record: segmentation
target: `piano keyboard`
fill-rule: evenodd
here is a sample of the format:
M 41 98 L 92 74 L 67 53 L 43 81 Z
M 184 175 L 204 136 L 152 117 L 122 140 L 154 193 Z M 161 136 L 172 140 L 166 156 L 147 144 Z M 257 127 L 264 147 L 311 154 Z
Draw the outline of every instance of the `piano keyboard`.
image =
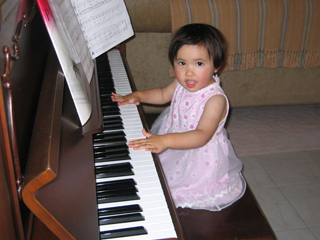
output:
M 128 94 L 132 92 L 130 84 L 119 51 L 113 50 L 104 55 L 100 56 L 97 60 L 98 77 L 103 115 L 104 127 L 103 131 L 95 135 L 93 139 L 96 174 L 97 196 L 99 215 L 100 238 L 105 239 L 122 238 L 130 240 L 139 239 L 167 239 L 177 238 L 168 208 L 153 160 L 151 153 L 144 151 L 135 151 L 127 148 L 126 141 L 132 139 L 144 138 L 142 131 L 143 126 L 136 106 L 132 105 L 119 106 L 111 101 L 111 92 L 115 92 L 122 95 Z M 110 63 L 111 73 L 107 68 Z

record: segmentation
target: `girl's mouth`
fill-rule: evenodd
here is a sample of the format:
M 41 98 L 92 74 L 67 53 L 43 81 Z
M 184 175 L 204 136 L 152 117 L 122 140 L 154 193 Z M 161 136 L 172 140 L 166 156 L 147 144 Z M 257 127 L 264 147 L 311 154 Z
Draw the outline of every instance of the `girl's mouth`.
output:
M 195 87 L 196 83 L 197 82 L 192 80 L 188 80 L 187 79 L 186 84 L 188 88 L 192 88 Z

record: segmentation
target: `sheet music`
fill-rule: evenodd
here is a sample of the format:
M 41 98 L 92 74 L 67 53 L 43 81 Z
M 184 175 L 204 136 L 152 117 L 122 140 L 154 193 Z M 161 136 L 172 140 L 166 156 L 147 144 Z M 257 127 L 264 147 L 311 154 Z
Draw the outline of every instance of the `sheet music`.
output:
M 73 6 L 76 15 L 91 53 L 93 59 L 115 46 L 132 36 L 134 34 L 129 16 L 125 4 L 123 0 L 70 0 Z
M 90 54 L 92 59 L 93 59 L 132 36 L 134 34 L 124 1 L 122 0 L 49 0 L 50 5 L 56 18 L 57 24 L 63 33 L 63 37 L 67 43 L 71 56 L 74 60 L 77 63 L 84 60 Z M 85 49 L 86 44 L 89 50 Z M 87 65 L 83 68 L 86 69 Z
M 77 63 L 71 58 L 69 50 L 65 41 L 62 36 L 60 31 L 56 23 L 54 15 L 52 13 L 51 8 L 47 0 L 37 0 L 39 8 L 45 23 L 47 29 L 54 47 L 69 88 L 81 123 L 83 125 L 87 122 L 91 115 L 92 109 L 90 98 L 89 83 L 85 77 L 83 72 L 82 65 Z
M 82 126 L 86 123 L 90 116 L 92 111 L 90 101 L 90 82 L 93 74 L 94 66 L 93 59 L 132 36 L 134 34 L 126 7 L 123 0 L 37 0 L 43 17 L 52 40 L 65 76 L 80 119 Z M 48 17 L 48 11 L 52 12 L 51 23 Z M 45 9 L 41 7 L 46 5 Z
M 94 66 L 89 49 L 79 24 L 75 13 L 72 5 L 70 1 L 58 0 L 48 0 L 52 11 L 55 18 L 56 23 L 65 42 L 68 48 L 71 57 L 75 63 L 82 66 L 84 72 L 86 77 L 87 81 L 90 82 L 92 77 Z

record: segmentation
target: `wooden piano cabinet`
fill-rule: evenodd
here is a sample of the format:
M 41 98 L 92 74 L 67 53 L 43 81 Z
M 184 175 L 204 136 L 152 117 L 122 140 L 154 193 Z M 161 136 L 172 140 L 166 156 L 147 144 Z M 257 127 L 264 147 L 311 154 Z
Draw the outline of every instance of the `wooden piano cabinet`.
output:
M 13 159 L 10 142 L 9 131 L 8 127 L 5 102 L 4 103 L 3 89 L 2 87 L 4 83 L 1 77 L 0 84 L 0 239 L 23 239 L 24 236 L 22 220 L 20 214 L 20 207 L 18 198 L 16 180 L 14 170 Z
M 14 217 L 12 214 L 13 211 L 11 201 L 12 200 L 10 190 L 10 184 L 8 184 L 5 163 L 5 153 L 3 150 L 4 142 L 2 141 L 2 137 L 0 137 L 0 192 L 0 239 L 17 239 Z M 0 130 L 0 134 L 3 135 L 3 132 L 1 127 Z
M 99 239 L 97 208 L 96 202 L 94 165 L 92 161 L 93 152 L 92 145 L 92 138 L 91 134 L 84 136 L 70 93 L 65 81 L 64 76 L 61 72 L 59 63 L 54 52 L 55 51 L 51 51 L 52 55 L 46 72 L 39 102 L 31 144 L 29 157 L 25 175 L 25 184 L 22 192 L 23 200 L 28 207 L 34 214 L 32 239 L 40 239 L 43 234 L 49 233 L 48 228 L 60 239 L 95 239 Z

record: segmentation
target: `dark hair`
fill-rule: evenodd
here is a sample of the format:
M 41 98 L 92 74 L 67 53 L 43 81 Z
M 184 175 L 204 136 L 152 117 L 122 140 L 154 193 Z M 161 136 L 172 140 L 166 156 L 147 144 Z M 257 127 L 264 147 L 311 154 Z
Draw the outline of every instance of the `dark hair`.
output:
M 169 59 L 172 66 L 174 66 L 174 60 L 177 56 L 178 50 L 184 45 L 203 45 L 207 50 L 210 58 L 212 58 L 215 69 L 220 68 L 224 62 L 225 58 L 226 44 L 223 36 L 218 29 L 210 25 L 206 24 L 200 24 L 190 24 L 183 26 L 176 31 L 171 40 L 169 48 Z

